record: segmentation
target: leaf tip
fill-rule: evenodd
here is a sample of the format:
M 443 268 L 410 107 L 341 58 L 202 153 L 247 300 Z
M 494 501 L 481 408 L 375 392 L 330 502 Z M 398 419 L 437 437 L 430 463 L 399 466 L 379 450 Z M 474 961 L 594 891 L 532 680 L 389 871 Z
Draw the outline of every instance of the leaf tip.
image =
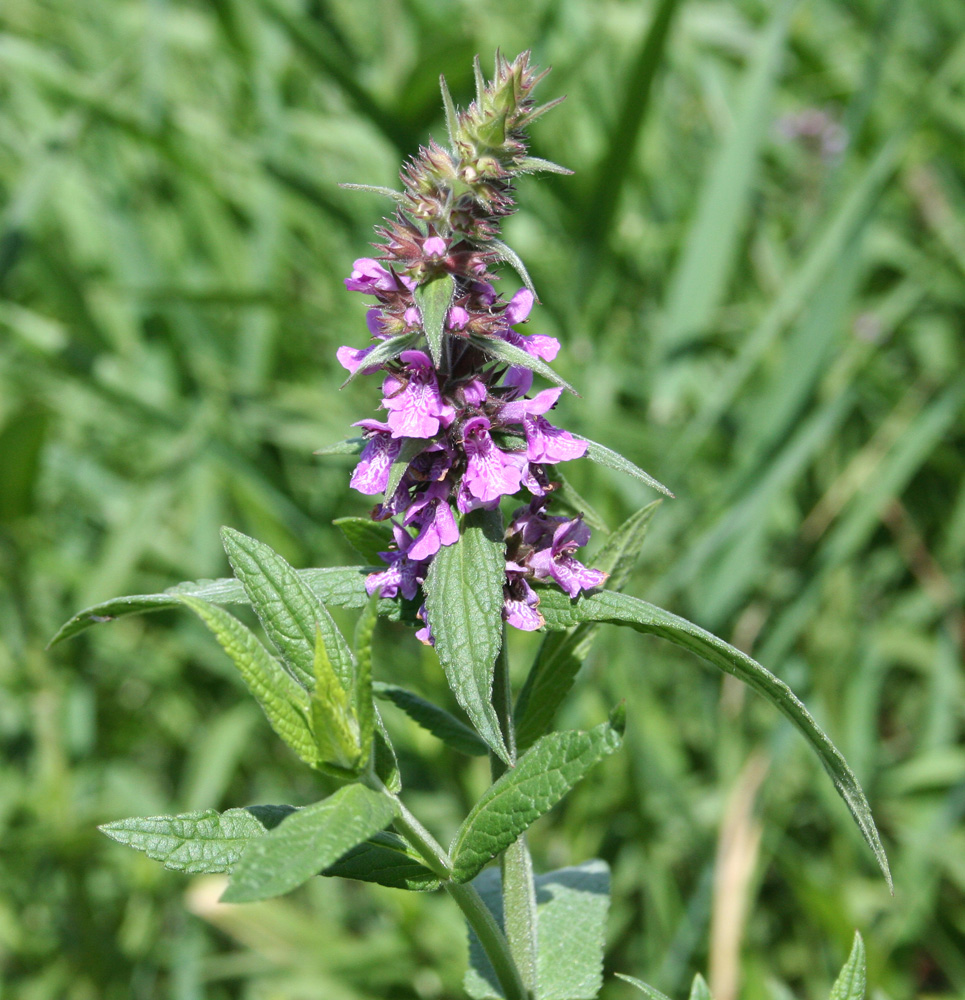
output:
M 609 723 L 612 729 L 621 737 L 624 735 L 626 727 L 626 701 L 620 701 L 611 712 L 609 718 Z

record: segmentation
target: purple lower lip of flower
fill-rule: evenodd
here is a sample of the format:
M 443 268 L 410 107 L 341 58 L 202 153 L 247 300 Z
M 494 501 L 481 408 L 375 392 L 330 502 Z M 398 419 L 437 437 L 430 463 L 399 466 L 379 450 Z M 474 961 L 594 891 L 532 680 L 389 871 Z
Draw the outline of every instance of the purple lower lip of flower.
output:
M 547 361 L 554 361 L 560 349 L 559 341 L 552 337 L 544 335 L 524 335 L 508 328 L 496 331 L 499 337 L 509 343 L 525 351 L 532 356 Z
M 572 598 L 576 598 L 582 590 L 590 590 L 603 584 L 609 575 L 601 571 L 588 568 L 568 553 L 553 554 L 552 550 L 544 549 L 531 554 L 527 561 L 537 580 L 553 580 Z
M 384 396 L 383 404 L 390 412 L 387 421 L 395 438 L 433 438 L 441 428 L 448 426 L 455 417 L 455 409 L 442 398 L 435 372 L 427 355 L 420 351 L 405 351 L 400 358 L 406 366 L 403 380 L 395 375 L 388 376 L 383 387 Z
M 355 374 L 363 363 L 365 358 L 374 350 L 376 345 L 371 346 L 363 349 L 355 349 L 349 346 L 343 346 L 338 348 L 336 352 L 336 358 L 343 367 L 351 373 Z M 367 374 L 377 370 L 378 366 L 373 366 L 366 370 L 364 368 L 362 373 Z
M 363 428 L 367 440 L 360 456 L 360 460 L 350 479 L 350 485 L 365 496 L 384 492 L 387 487 L 392 463 L 398 457 L 403 441 L 392 437 L 389 425 L 373 420 L 363 420 L 352 425 Z
M 489 433 L 491 423 L 484 417 L 474 417 L 463 425 L 465 451 L 467 456 L 467 465 L 462 484 L 474 498 L 485 503 L 519 491 L 521 479 L 526 466 L 526 460 L 521 454 L 503 452 L 494 443 Z
M 343 280 L 348 290 L 372 294 L 378 291 L 396 291 L 400 288 L 397 277 L 372 258 L 360 258 L 355 261 L 351 277 Z
M 454 544 L 459 538 L 458 526 L 449 503 L 449 484 L 438 482 L 431 484 L 412 500 L 404 518 L 404 524 L 419 527 L 418 533 L 408 550 L 409 558 L 421 560 L 430 559 L 442 546 Z
M 534 631 L 542 627 L 546 623 L 542 613 L 538 611 L 539 597 L 522 575 L 526 569 L 512 562 L 507 562 L 507 584 L 504 589 L 503 619 L 509 624 L 523 631 Z

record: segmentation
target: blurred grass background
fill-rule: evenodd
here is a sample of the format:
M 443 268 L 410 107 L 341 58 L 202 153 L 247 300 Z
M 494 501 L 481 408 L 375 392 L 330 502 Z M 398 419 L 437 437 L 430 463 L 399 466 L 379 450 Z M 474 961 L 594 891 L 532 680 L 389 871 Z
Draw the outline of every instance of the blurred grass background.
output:
M 362 379 L 340 393 L 335 347 L 365 342 L 364 305 L 341 284 L 386 207 L 372 196 L 339 190 L 337 181 L 394 185 L 401 159 L 443 127 L 436 78 L 445 72 L 458 103 L 471 97 L 471 57 L 532 47 L 537 62 L 555 67 L 540 96 L 569 98 L 535 127 L 535 152 L 575 169 L 575 177 L 525 180 L 507 238 L 528 264 L 543 301 L 530 328 L 563 339 L 558 369 L 584 393 L 560 406 L 562 423 L 622 451 L 678 493 L 660 509 L 631 591 L 685 615 L 750 651 L 795 688 L 849 758 L 870 797 L 896 873 L 893 900 L 820 767 L 774 710 L 670 647 L 614 631 L 601 638 L 563 722 L 592 725 L 619 698 L 629 702 L 629 743 L 532 833 L 539 868 L 604 856 L 615 871 L 608 965 L 681 996 L 694 970 L 709 970 L 718 1000 L 824 996 L 858 926 L 866 937 L 874 999 L 965 996 L 965 757 L 962 696 L 965 404 L 965 9 L 959 0 L 651 0 L 451 0 L 7 0 L 0 8 L 0 856 L 0 996 L 29 1000 L 288 998 L 457 998 L 466 948 L 449 900 L 318 879 L 291 897 L 249 907 L 216 908 L 217 885 L 176 875 L 101 838 L 94 824 L 123 816 L 319 797 L 315 782 L 273 738 L 215 644 L 184 616 L 159 614 L 100 628 L 48 653 L 45 641 L 72 612 L 100 599 L 227 572 L 216 529 L 224 522 L 267 541 L 298 566 L 357 562 L 329 522 L 368 508 L 347 486 L 348 460 L 311 456 L 376 406 L 376 384 Z M 412 806 L 443 837 L 487 782 L 484 764 L 457 770 L 448 754 L 391 713 Z M 612 526 L 651 498 L 639 484 L 578 462 L 567 474 Z M 380 672 L 442 700 L 447 697 L 434 657 L 385 627 Z M 622 1000 L 631 988 L 612 980 L 603 995 Z M 533 642 L 514 637 L 520 671 Z

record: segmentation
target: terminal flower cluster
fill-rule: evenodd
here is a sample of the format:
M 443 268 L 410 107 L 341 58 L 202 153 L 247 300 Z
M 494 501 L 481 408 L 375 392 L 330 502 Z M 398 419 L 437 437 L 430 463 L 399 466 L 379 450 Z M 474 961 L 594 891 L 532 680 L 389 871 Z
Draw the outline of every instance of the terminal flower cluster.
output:
M 588 444 L 547 419 L 563 391 L 559 387 L 532 392 L 533 370 L 555 359 L 560 345 L 555 338 L 515 330 L 529 318 L 536 297 L 530 287 L 521 288 L 507 301 L 496 292 L 490 267 L 507 257 L 497 238 L 500 220 L 514 210 L 512 178 L 519 173 L 558 167 L 527 157 L 524 128 L 551 105 L 535 108 L 529 94 L 541 76 L 533 76 L 525 53 L 510 64 L 499 56 L 494 81 L 477 85 L 477 100 L 460 114 L 448 102 L 451 151 L 432 143 L 404 168 L 396 215 L 378 230 L 380 255 L 357 260 L 345 287 L 376 298 L 366 317 L 372 342 L 365 348 L 340 347 L 336 358 L 352 375 L 382 372 L 382 418 L 357 421 L 365 444 L 350 484 L 364 495 L 386 494 L 371 512 L 374 520 L 392 520 L 393 544 L 382 556 L 388 567 L 367 577 L 368 593 L 415 600 L 436 552 L 459 539 L 458 515 L 480 508 L 495 509 L 506 496 L 527 501 L 514 514 L 508 529 L 504 619 L 519 629 L 535 630 L 544 624 L 532 582 L 554 582 L 572 596 L 603 583 L 607 574 L 584 567 L 573 554 L 591 535 L 581 516 L 569 519 L 544 513 L 555 487 L 548 467 L 584 456 Z M 419 296 L 420 287 L 442 278 L 450 291 L 442 325 L 441 351 L 433 358 Z M 516 348 L 515 363 L 506 362 L 500 343 Z M 431 643 L 429 622 L 418 635 Z

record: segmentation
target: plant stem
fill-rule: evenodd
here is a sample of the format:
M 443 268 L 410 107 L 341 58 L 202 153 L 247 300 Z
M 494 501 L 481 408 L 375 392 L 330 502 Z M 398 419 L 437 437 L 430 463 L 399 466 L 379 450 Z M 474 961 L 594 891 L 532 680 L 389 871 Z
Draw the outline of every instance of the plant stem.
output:
M 506 1000 L 531 1000 L 531 995 L 522 979 L 507 938 L 476 889 L 472 885 L 451 882 L 452 869 L 449 855 L 394 793 L 390 792 L 376 775 L 370 771 L 363 780 L 373 789 L 390 797 L 397 808 L 395 826 L 425 861 L 427 865 L 443 881 L 443 886 L 460 908 L 477 937 L 498 979 Z
M 532 862 L 525 837 L 521 836 L 500 857 L 504 925 L 511 952 L 525 984 L 531 995 L 535 996 L 537 985 L 538 925 Z M 493 689 L 493 702 L 511 761 L 516 761 L 516 746 L 511 685 L 504 627 L 502 646 L 495 665 Z M 499 758 L 490 754 L 491 768 L 494 781 L 507 769 Z
M 532 994 L 524 984 L 507 939 L 491 912 L 475 888 L 470 884 L 447 882 L 443 885 L 460 908 L 479 940 L 492 966 L 507 1000 L 531 1000 Z

